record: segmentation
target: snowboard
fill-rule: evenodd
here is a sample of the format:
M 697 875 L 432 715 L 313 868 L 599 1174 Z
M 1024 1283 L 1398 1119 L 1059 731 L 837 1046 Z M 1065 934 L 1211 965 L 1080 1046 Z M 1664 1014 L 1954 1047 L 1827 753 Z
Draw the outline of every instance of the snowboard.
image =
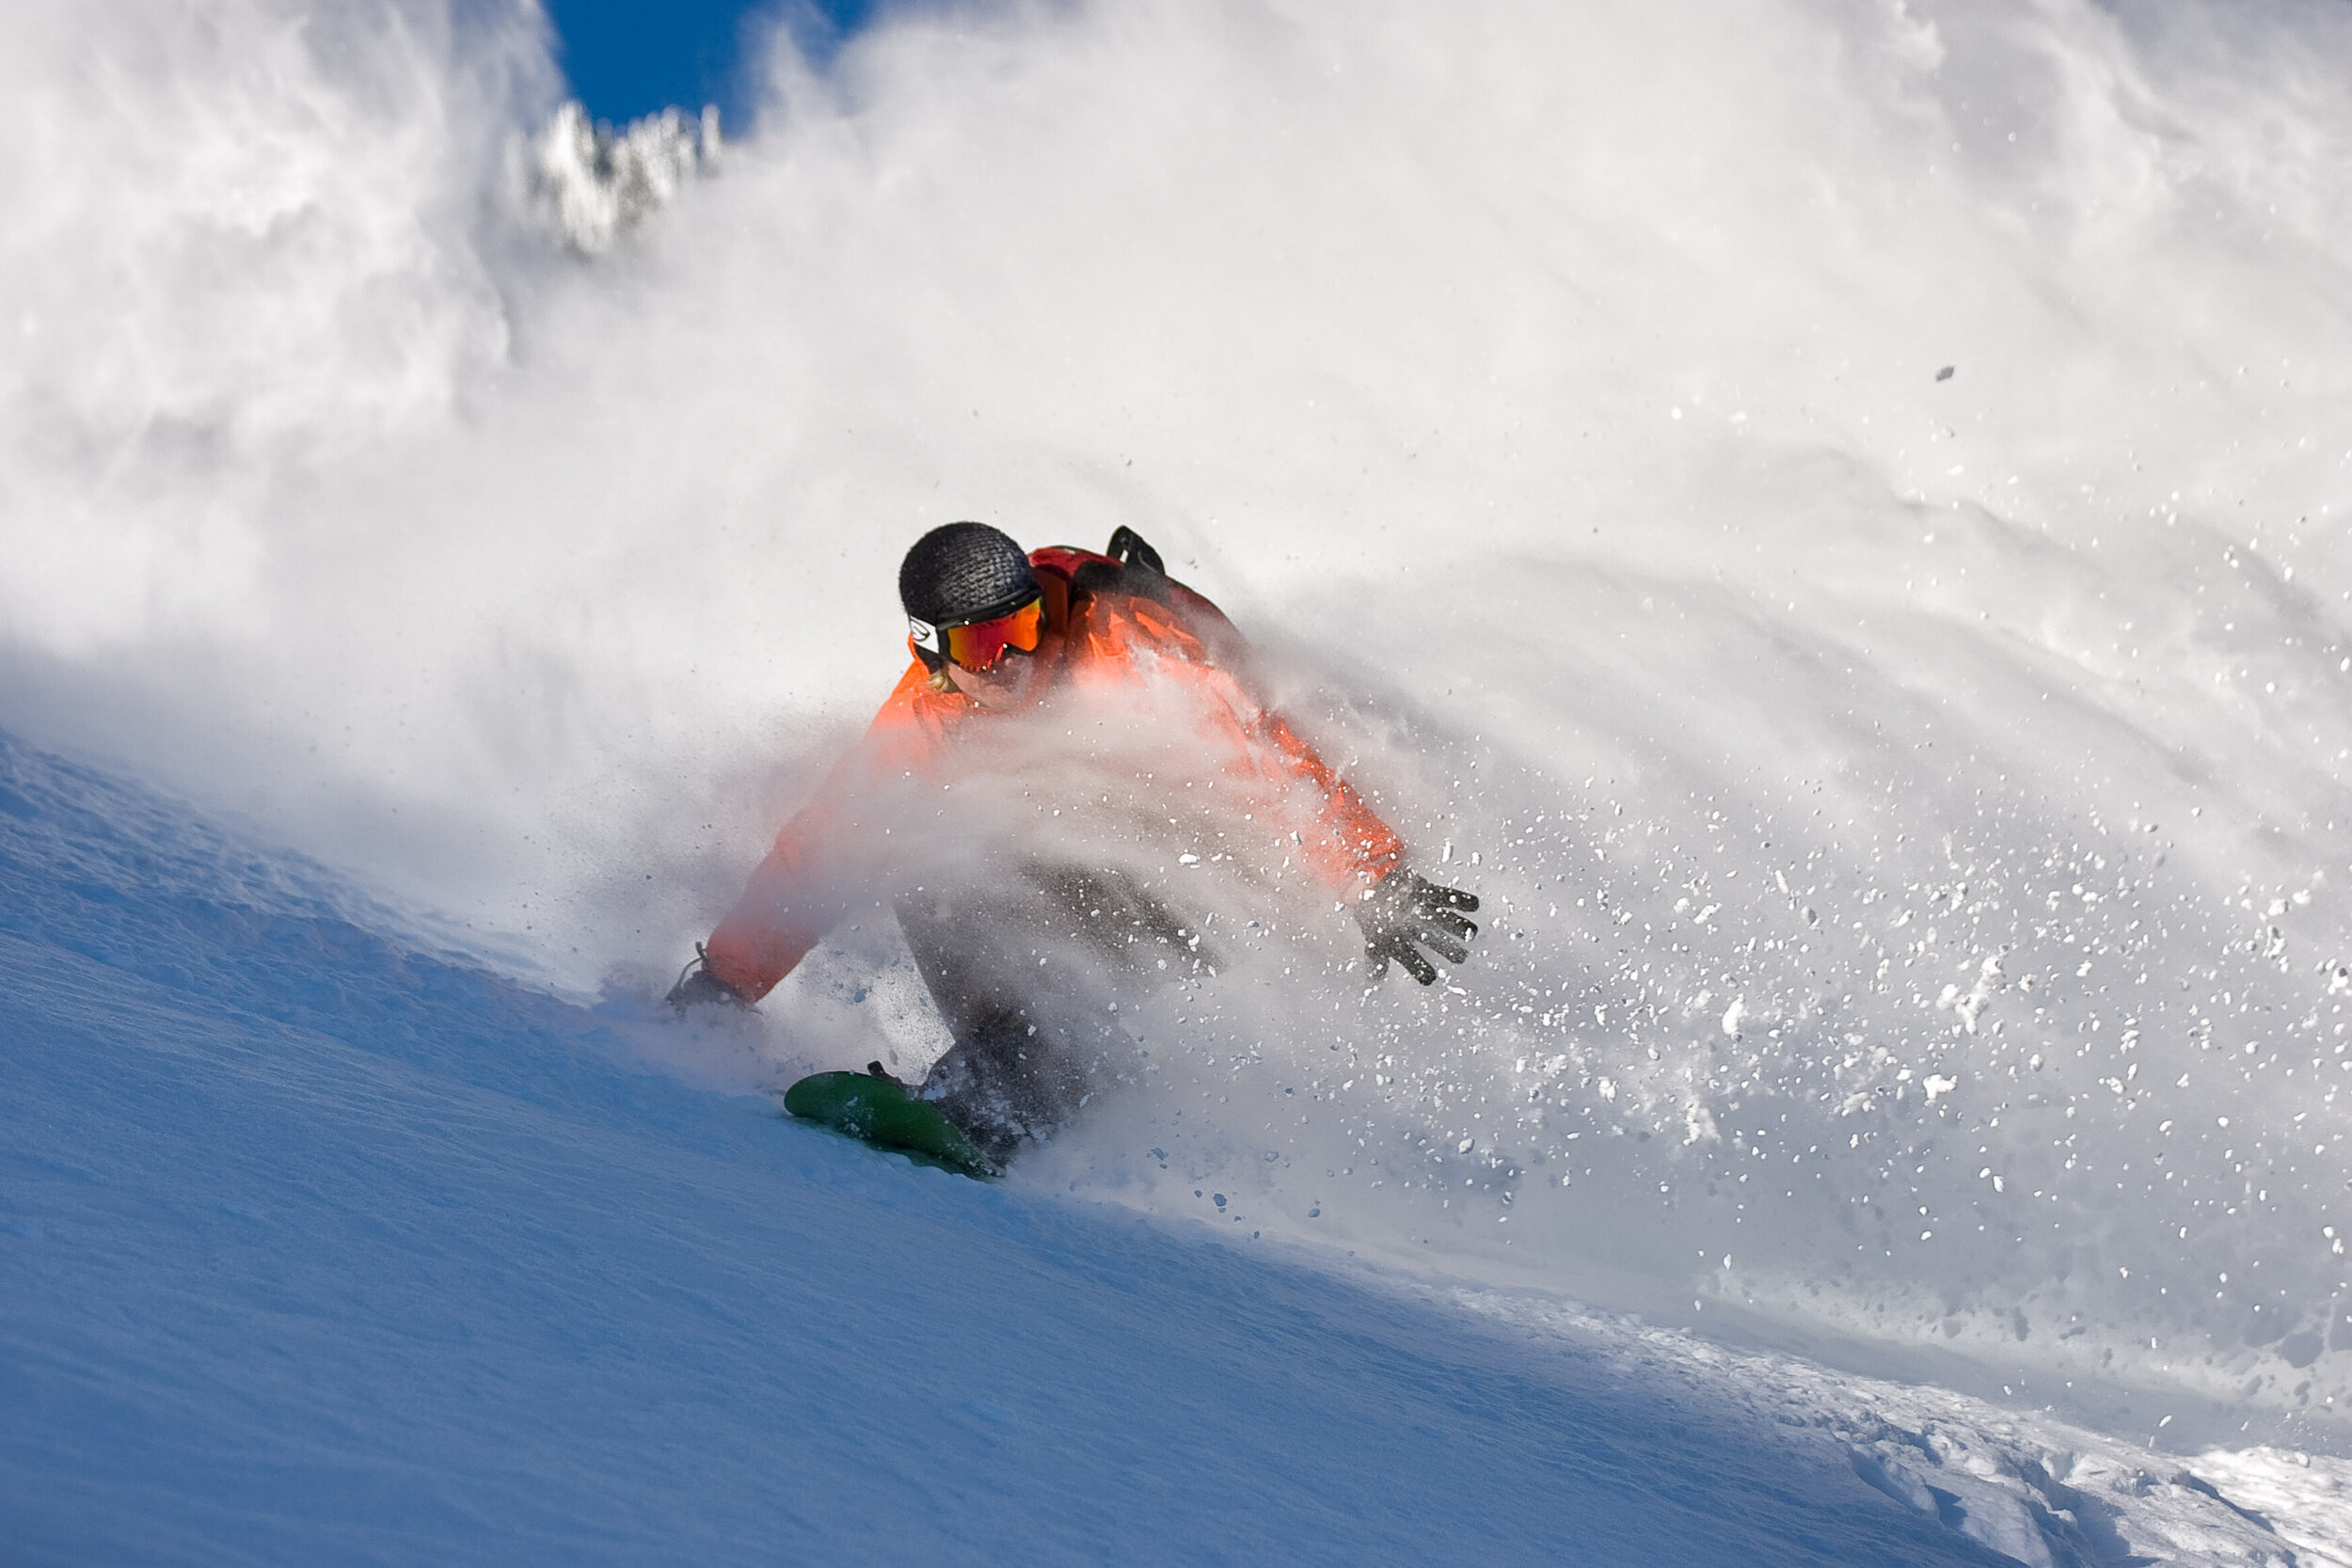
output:
M 817 1122 L 878 1148 L 902 1152 L 918 1161 L 977 1179 L 994 1179 L 1004 1173 L 933 1105 L 914 1098 L 906 1086 L 890 1078 L 851 1071 L 830 1071 L 804 1077 L 788 1087 L 781 1097 L 784 1109 L 795 1117 Z

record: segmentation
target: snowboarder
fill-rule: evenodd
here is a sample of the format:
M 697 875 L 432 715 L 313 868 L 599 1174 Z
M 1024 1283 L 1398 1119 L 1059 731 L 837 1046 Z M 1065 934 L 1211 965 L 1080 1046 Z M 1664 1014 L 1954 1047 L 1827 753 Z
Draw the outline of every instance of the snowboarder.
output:
M 1286 844 L 1355 914 L 1376 979 L 1393 959 L 1425 986 L 1438 975 L 1422 946 L 1454 964 L 1466 960 L 1475 895 L 1429 882 L 1404 866 L 1404 843 L 1243 680 L 1240 636 L 1213 603 L 1168 577 L 1157 552 L 1122 526 L 1103 554 L 1059 546 L 1025 553 L 1007 533 L 974 521 L 933 529 L 907 552 L 898 579 L 914 660 L 859 743 L 784 828 L 735 909 L 719 925 L 667 999 L 680 1010 L 709 1002 L 749 1006 L 774 987 L 851 908 L 889 896 L 914 958 L 955 1041 L 917 1090 L 998 1164 L 1024 1137 L 1045 1137 L 1119 1065 L 1114 1000 L 1150 985 L 1150 954 L 1198 955 L 1200 933 L 1135 876 L 1113 866 L 1065 864 L 1026 853 L 979 875 L 942 875 L 893 858 L 911 839 L 890 837 L 893 786 L 952 776 L 959 748 L 994 722 L 1039 710 L 1064 691 L 1137 702 L 1151 683 L 1175 683 L 1203 732 L 1183 742 L 1240 780 L 1277 790 L 1295 819 Z M 1075 927 L 1102 963 L 1073 987 L 1067 970 L 1041 977 L 1039 944 Z

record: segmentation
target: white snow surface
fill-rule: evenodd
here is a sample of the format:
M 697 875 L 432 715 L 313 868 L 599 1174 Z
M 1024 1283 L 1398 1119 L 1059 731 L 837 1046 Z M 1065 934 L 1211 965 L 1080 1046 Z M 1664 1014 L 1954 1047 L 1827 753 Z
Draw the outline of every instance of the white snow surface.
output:
M 1947 1391 L 1877 1382 L 1491 1286 L 1436 1284 L 1315 1250 L 1084 1201 L 1025 1174 L 997 1188 L 914 1165 L 783 1118 L 765 1096 L 720 1093 L 644 1066 L 647 1039 L 717 1070 L 748 1042 L 723 1025 L 680 1048 L 677 1025 L 637 1008 L 568 1005 L 425 945 L 317 867 L 239 842 L 145 792 L 0 740 L 0 1022 L 8 1113 L 0 1120 L 0 1485 L 14 1562 L 922 1561 L 1357 1562 L 1460 1560 L 1608 1563 L 2341 1563 L 2344 1462 L 2256 1448 L 2185 1462 Z
M 2348 1560 L 2352 877 L 2352 9 L 2335 0 L 1342 3 L 906 7 L 817 68 L 777 35 L 759 116 L 684 155 L 691 113 L 647 132 L 666 160 L 590 245 L 550 227 L 546 150 L 569 134 L 544 17 L 520 0 L 29 4 L 1 11 L 0 720 L 11 741 L 6 1226 L 7 1510 L 55 1558 L 748 1556 L 758 1537 L 912 1557 L 954 1538 L 1013 1560 L 1101 1555 L 1136 1519 L 1169 1560 L 1237 1559 L 1281 1528 L 1300 1556 L 1450 1557 L 1445 1542 L 1610 1561 L 1618 1521 L 1659 1560 Z M 1128 1011 L 1130 1078 L 994 1190 L 947 1180 L 776 1122 L 764 1091 L 809 1067 L 921 1066 L 945 1042 L 884 912 L 851 922 L 739 1031 L 673 1028 L 646 1006 L 898 672 L 895 564 L 915 532 L 958 515 L 1081 546 L 1132 524 L 1256 638 L 1273 695 L 1408 838 L 1415 865 L 1486 899 L 1474 958 L 1438 989 L 1362 986 L 1348 924 L 1145 733 L 974 768 L 937 821 L 979 842 L 1116 853 L 1199 913 L 1218 967 Z

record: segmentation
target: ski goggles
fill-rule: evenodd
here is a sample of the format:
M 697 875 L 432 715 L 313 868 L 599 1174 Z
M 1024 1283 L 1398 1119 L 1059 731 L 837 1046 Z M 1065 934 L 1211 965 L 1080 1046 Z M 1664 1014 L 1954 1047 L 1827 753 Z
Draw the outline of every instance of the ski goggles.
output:
M 935 672 L 945 660 L 970 671 L 984 672 L 995 667 L 1007 652 L 1034 653 L 1041 641 L 1043 627 L 1043 602 L 1040 596 L 1002 615 L 940 627 L 917 619 L 910 619 L 910 645 L 919 659 Z

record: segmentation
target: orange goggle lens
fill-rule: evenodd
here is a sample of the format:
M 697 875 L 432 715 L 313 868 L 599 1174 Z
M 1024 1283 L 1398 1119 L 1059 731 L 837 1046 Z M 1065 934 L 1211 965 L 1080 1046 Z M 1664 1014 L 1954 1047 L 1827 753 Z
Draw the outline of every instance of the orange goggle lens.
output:
M 946 657 L 961 667 L 977 672 L 993 668 L 1009 649 L 1032 654 L 1041 641 L 1043 610 L 1041 600 L 1034 600 L 1011 613 L 984 622 L 943 628 L 941 635 Z

